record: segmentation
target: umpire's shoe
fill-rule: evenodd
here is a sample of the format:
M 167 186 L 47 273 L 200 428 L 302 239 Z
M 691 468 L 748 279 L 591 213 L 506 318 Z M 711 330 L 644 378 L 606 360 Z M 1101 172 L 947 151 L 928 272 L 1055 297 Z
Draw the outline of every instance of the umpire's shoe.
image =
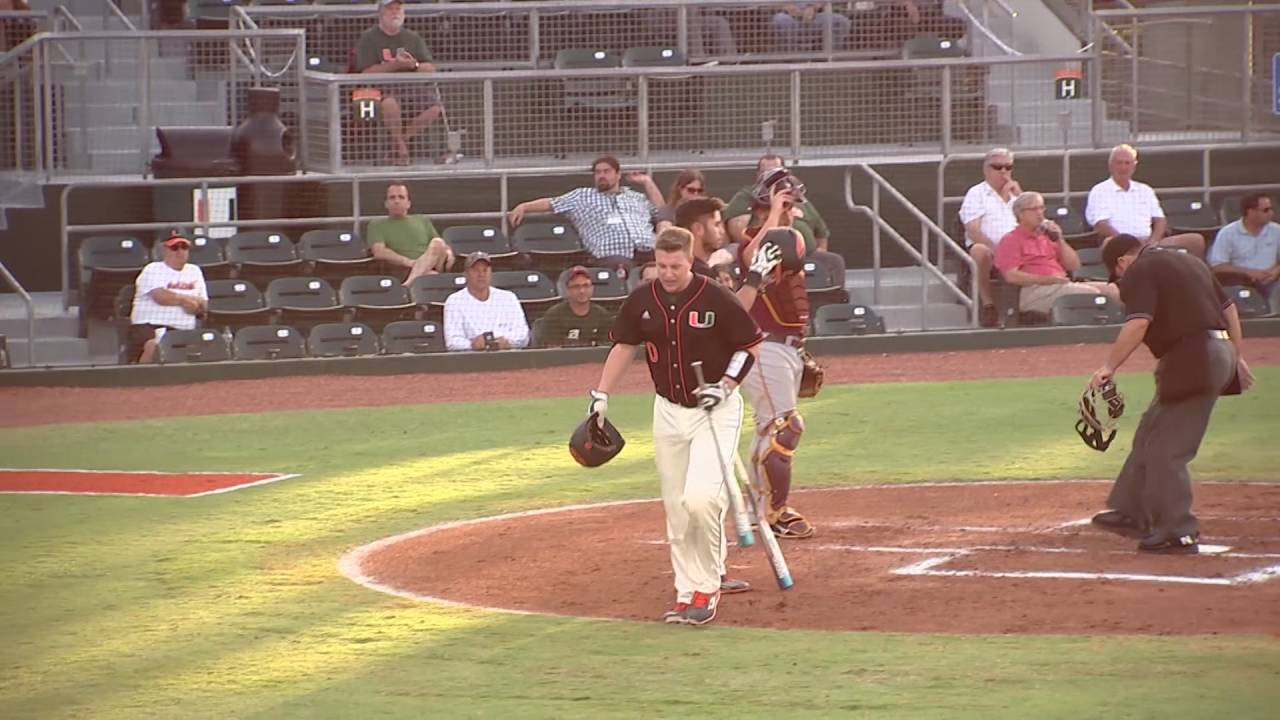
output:
M 775 536 L 781 539 L 800 539 L 812 537 L 815 533 L 815 528 L 799 513 L 790 507 L 785 507 L 774 522 L 770 526 Z
M 1147 533 L 1137 520 L 1117 510 L 1106 510 L 1093 516 L 1091 523 L 1094 527 L 1124 536 L 1136 539 L 1145 537 Z
M 1138 550 L 1142 552 L 1166 554 L 1198 554 L 1199 550 L 1198 541 L 1198 533 L 1172 537 L 1152 534 L 1146 537 L 1138 543 Z
M 715 618 L 720 594 L 718 591 L 710 594 L 695 592 L 690 603 L 677 603 L 673 609 L 664 615 L 664 622 L 671 624 L 702 625 L 708 624 Z

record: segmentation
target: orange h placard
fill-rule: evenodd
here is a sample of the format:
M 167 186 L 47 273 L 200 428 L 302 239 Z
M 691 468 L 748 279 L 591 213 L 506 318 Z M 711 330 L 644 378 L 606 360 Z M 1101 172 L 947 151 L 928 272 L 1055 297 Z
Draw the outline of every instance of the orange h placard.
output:
M 1061 69 L 1054 72 L 1054 98 L 1058 100 L 1068 100 L 1081 99 L 1083 95 L 1083 72 L 1077 69 Z

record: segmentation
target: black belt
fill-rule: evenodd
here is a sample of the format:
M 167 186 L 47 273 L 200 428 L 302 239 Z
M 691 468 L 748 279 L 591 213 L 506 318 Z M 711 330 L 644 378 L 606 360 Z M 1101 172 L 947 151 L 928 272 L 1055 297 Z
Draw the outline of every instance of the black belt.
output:
M 798 349 L 802 349 L 805 341 L 804 336 L 796 335 L 782 335 L 774 333 L 764 333 L 764 341 L 779 343 Z
M 1216 329 L 1211 329 L 1207 331 L 1210 338 L 1214 339 L 1229 340 L 1230 336 L 1226 330 Z

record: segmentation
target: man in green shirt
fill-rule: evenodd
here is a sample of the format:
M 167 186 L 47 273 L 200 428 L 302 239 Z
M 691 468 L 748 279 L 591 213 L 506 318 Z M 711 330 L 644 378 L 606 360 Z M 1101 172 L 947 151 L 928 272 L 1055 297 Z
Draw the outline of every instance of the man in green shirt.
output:
M 805 241 L 806 255 L 822 262 L 832 268 L 838 279 L 843 283 L 846 266 L 843 256 L 829 251 L 830 229 L 814 205 L 806 199 L 792 210 L 792 227 L 800 233 Z M 723 212 L 730 241 L 742 245 L 749 241 L 745 232 L 753 218 L 751 198 L 754 183 L 737 191 Z M 757 164 L 756 179 L 757 183 L 769 170 L 784 166 L 784 158 L 776 154 L 768 154 L 761 157 Z
M 411 204 L 405 183 L 396 181 L 387 186 L 385 204 L 388 213 L 387 217 L 371 221 L 366 233 L 372 256 L 391 266 L 408 269 L 408 274 L 404 282 L 406 286 L 421 275 L 446 271 L 454 264 L 454 252 L 440 236 L 429 217 L 418 215 L 409 215 Z
M 593 285 L 590 271 L 582 266 L 575 266 L 569 270 L 565 299 L 548 310 L 539 322 L 540 328 L 538 343 L 540 347 L 568 347 L 602 345 L 609 341 L 609 332 L 613 322 L 613 315 L 600 306 L 592 303 Z
M 405 13 L 402 0 L 378 0 L 378 23 L 360 35 L 355 48 L 355 69 L 362 73 L 392 73 L 399 72 L 430 73 L 435 71 L 431 53 L 423 38 L 414 31 L 403 27 Z M 409 141 L 442 115 L 444 110 L 435 87 L 425 82 L 408 82 L 400 84 L 378 85 L 382 93 L 380 108 L 383 121 L 391 136 L 391 150 L 386 158 L 391 164 L 406 165 L 410 162 Z M 404 117 L 411 118 L 406 124 Z

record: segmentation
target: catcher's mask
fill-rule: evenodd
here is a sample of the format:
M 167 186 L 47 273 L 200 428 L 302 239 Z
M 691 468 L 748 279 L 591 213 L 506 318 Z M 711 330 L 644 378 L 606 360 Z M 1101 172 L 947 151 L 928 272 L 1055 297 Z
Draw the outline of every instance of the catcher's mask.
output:
M 1078 405 L 1080 417 L 1076 424 L 1076 431 L 1087 446 L 1101 452 L 1105 452 L 1115 437 L 1117 422 L 1125 410 L 1124 398 L 1113 381 L 1109 380 L 1097 389 L 1088 384 L 1081 397 Z
M 624 447 L 625 441 L 615 426 L 606 418 L 600 426 L 598 413 L 593 413 L 575 429 L 569 442 L 569 450 L 574 459 L 580 464 L 587 467 L 596 467 L 604 464 L 617 455 Z
M 795 205 L 799 205 L 805 202 L 805 185 L 791 171 L 782 167 L 769 170 L 756 182 L 751 191 L 751 200 L 754 206 L 767 208 L 771 205 L 771 194 L 777 190 L 787 189 L 791 191 Z

